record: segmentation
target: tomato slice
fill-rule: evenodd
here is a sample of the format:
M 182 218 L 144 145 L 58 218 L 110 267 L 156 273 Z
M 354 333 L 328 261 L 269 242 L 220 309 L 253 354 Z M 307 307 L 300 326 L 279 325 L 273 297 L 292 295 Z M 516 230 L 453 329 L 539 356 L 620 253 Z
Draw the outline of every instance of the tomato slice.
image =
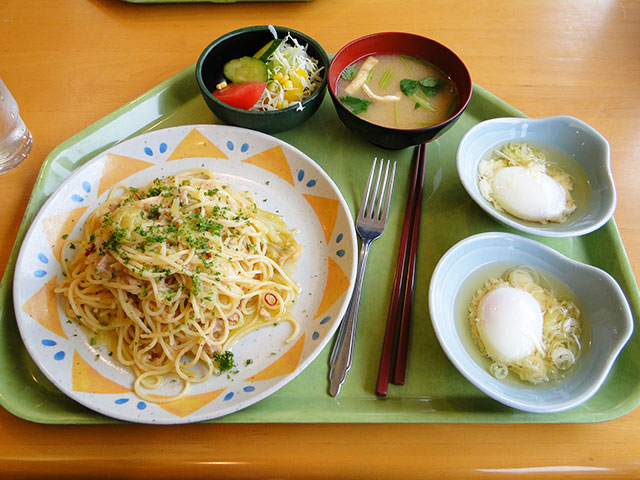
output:
M 215 90 L 213 94 L 217 99 L 231 106 L 242 109 L 248 110 L 257 103 L 266 87 L 266 82 L 250 81 L 246 82 L 231 83 L 225 87 L 219 90 Z

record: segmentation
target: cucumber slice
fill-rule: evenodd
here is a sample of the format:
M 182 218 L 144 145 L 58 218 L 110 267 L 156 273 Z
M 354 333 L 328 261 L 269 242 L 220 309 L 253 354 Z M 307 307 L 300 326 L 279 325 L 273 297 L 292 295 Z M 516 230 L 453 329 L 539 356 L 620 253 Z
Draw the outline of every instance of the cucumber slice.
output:
M 262 61 L 256 58 L 245 56 L 237 59 L 231 60 L 224 65 L 223 70 L 224 75 L 230 82 L 240 82 L 255 81 L 266 82 L 268 79 L 268 72 L 266 64 Z
M 268 59 L 284 40 L 280 39 L 274 39 L 269 42 L 263 46 L 260 50 L 253 55 L 253 57 L 261 60 L 266 63 Z

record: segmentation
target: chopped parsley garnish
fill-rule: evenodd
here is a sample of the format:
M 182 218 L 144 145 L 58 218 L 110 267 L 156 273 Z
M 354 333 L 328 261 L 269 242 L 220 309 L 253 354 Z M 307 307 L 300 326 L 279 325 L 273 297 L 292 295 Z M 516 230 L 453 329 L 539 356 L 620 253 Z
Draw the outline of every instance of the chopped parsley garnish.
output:
M 216 352 L 213 355 L 213 360 L 218 364 L 218 368 L 221 372 L 228 371 L 235 367 L 233 355 L 232 351 L 226 351 L 222 353 Z
M 146 218 L 150 219 L 157 219 L 160 215 L 160 205 L 152 205 L 149 207 L 149 211 Z
M 107 241 L 102 243 L 102 247 L 112 251 L 117 251 L 120 246 L 122 242 L 126 237 L 126 230 L 121 227 L 116 227 L 114 231 L 110 235 Z
M 213 219 L 197 213 L 192 213 L 188 218 L 192 225 L 194 229 L 199 232 L 203 232 L 207 231 L 219 236 L 221 233 L 223 225 Z
M 193 288 L 191 289 L 190 294 L 194 296 L 198 296 L 200 293 L 201 285 L 201 281 L 199 276 L 197 275 L 191 275 L 191 280 Z
M 105 225 L 112 225 L 113 223 L 112 213 L 109 211 L 103 215 L 102 222 Z

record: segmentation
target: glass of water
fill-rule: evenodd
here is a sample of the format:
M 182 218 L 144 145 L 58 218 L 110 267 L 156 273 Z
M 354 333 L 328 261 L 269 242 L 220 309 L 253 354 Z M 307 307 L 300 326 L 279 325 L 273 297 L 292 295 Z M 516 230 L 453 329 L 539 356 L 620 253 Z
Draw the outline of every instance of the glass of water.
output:
M 32 146 L 32 137 L 30 132 L 25 125 L 20 115 L 18 106 L 14 98 L 7 88 L 1 78 L 0 81 L 0 174 L 6 173 L 14 168 L 22 162 L 30 153 Z

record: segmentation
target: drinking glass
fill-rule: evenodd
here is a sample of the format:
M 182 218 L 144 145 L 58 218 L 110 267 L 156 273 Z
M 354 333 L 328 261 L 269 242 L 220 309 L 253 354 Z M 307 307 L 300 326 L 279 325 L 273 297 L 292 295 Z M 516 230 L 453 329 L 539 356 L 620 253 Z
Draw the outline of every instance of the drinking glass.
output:
M 20 115 L 18 106 L 14 98 L 2 80 L 0 78 L 0 174 L 6 173 L 14 168 L 22 162 L 30 153 L 32 146 L 32 137 L 30 132 L 25 125 Z

